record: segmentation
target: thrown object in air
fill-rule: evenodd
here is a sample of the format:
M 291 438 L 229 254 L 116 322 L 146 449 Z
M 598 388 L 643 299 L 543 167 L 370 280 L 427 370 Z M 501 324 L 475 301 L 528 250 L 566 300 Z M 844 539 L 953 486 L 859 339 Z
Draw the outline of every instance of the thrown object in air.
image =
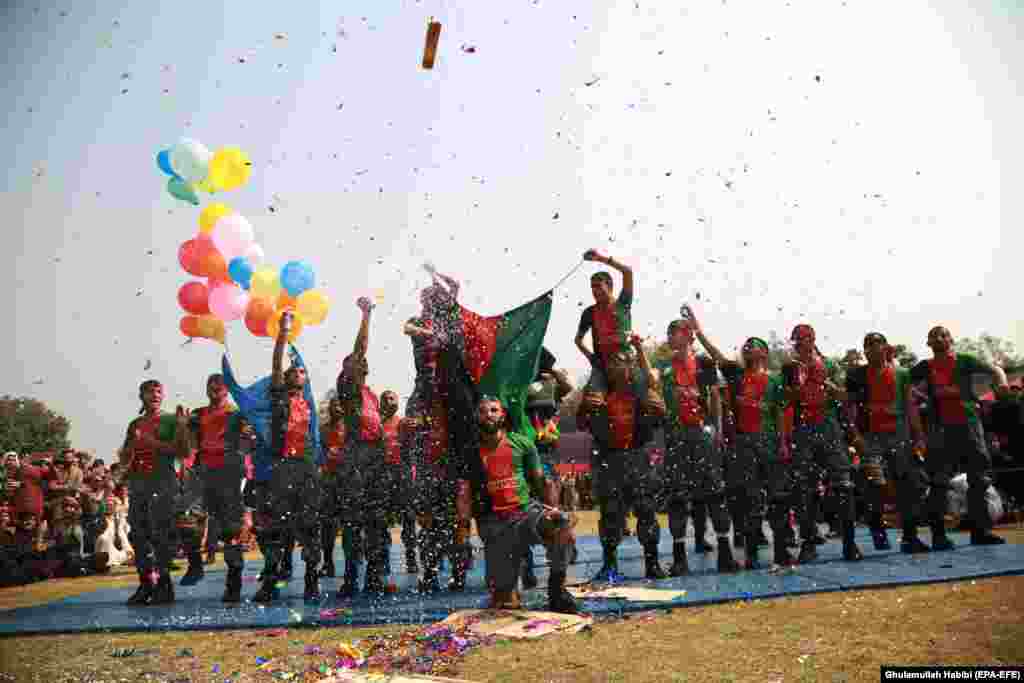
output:
M 442 25 L 431 17 L 428 24 L 422 66 L 424 69 L 429 70 L 433 68 Z

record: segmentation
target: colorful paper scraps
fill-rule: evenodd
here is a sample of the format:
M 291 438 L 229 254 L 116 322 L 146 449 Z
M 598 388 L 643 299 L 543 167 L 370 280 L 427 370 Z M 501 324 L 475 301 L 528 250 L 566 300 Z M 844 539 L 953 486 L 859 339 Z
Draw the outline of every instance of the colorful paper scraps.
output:
M 593 617 L 578 615 L 568 615 L 546 612 L 524 612 L 497 610 L 465 610 L 453 614 L 439 624 L 463 625 L 476 635 L 516 639 L 536 639 L 556 632 L 575 633 L 593 624 Z
M 568 592 L 575 597 L 585 599 L 617 599 L 640 602 L 670 602 L 682 599 L 688 591 L 682 590 L 654 589 L 635 586 L 619 586 L 596 589 L 588 586 L 567 588 Z

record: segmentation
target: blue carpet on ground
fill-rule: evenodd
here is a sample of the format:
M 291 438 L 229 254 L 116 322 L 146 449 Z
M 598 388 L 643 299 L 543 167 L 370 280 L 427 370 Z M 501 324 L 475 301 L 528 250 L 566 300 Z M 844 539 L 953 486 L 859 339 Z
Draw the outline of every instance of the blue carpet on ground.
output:
M 38 606 L 0 612 L 0 636 L 51 633 L 237 629 L 345 625 L 419 624 L 440 620 L 453 611 L 484 606 L 486 598 L 482 556 L 477 552 L 465 593 L 422 596 L 415 592 L 416 576 L 397 572 L 402 566 L 403 549 L 398 544 L 392 548 L 391 559 L 398 591 L 376 600 L 363 595 L 343 601 L 334 596 L 340 579 L 324 579 L 325 598 L 318 604 L 305 604 L 302 598 L 304 568 L 297 552 L 293 578 L 281 592 L 281 601 L 266 607 L 247 601 L 257 588 L 255 577 L 261 567 L 250 561 L 245 574 L 242 605 L 226 606 L 220 602 L 224 581 L 224 571 L 210 571 L 196 587 L 176 587 L 177 602 L 171 606 L 128 607 L 124 603 L 135 587 L 102 589 Z M 612 614 L 783 596 L 937 582 L 1024 573 L 1024 545 L 972 547 L 964 534 L 953 534 L 959 546 L 957 551 L 910 556 L 899 553 L 897 532 L 889 531 L 893 550 L 875 551 L 866 529 L 859 530 L 858 539 L 866 557 L 861 563 L 842 562 L 840 542 L 833 540 L 820 547 L 817 561 L 779 573 L 765 569 L 728 575 L 717 575 L 715 552 L 698 556 L 689 542 L 690 576 L 654 582 L 643 581 L 642 551 L 634 537 L 625 540 L 619 550 L 621 572 L 627 577 L 626 584 L 687 591 L 685 595 L 671 603 L 631 602 L 619 599 L 583 601 L 583 609 L 594 614 Z M 583 537 L 578 540 L 579 560 L 569 571 L 569 583 L 581 583 L 599 570 L 602 550 L 596 537 Z M 543 609 L 546 601 L 546 569 L 543 549 L 536 548 L 540 588 L 524 592 L 526 607 Z M 671 538 L 663 532 L 660 548 L 664 565 L 671 561 Z M 762 548 L 761 558 L 770 558 L 770 548 Z

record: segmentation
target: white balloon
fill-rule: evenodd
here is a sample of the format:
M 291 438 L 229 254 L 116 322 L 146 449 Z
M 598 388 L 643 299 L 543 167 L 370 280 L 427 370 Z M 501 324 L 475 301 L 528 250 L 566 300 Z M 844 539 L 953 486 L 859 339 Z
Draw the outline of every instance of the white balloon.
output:
M 204 181 L 208 174 L 209 163 L 213 156 L 212 152 L 201 143 L 195 140 L 184 138 L 172 147 L 169 154 L 171 167 L 177 174 L 190 183 L 198 183 Z
M 248 260 L 250 264 L 254 269 L 265 261 L 265 256 L 264 251 L 260 245 L 255 243 L 252 243 L 244 255 Z
M 237 213 L 233 213 L 221 218 L 217 223 L 211 235 L 214 244 L 224 257 L 225 261 L 229 262 L 234 258 L 245 255 L 247 251 L 253 242 L 254 234 L 252 226 L 244 217 Z

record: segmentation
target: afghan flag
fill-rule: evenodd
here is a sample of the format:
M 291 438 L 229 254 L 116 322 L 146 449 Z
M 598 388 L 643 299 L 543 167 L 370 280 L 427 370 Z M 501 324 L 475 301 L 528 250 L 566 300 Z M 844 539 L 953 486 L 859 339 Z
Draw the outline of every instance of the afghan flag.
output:
M 526 402 L 529 385 L 535 380 L 553 304 L 553 292 L 549 291 L 529 302 L 500 315 L 484 317 L 460 305 L 453 307 L 451 314 L 450 341 L 442 353 L 440 368 L 441 399 L 445 402 L 451 450 L 455 452 L 475 441 L 476 429 L 476 404 L 481 396 L 491 396 L 501 400 L 509 416 L 509 431 L 521 433 L 532 440 L 536 437 L 533 427 L 526 416 Z

